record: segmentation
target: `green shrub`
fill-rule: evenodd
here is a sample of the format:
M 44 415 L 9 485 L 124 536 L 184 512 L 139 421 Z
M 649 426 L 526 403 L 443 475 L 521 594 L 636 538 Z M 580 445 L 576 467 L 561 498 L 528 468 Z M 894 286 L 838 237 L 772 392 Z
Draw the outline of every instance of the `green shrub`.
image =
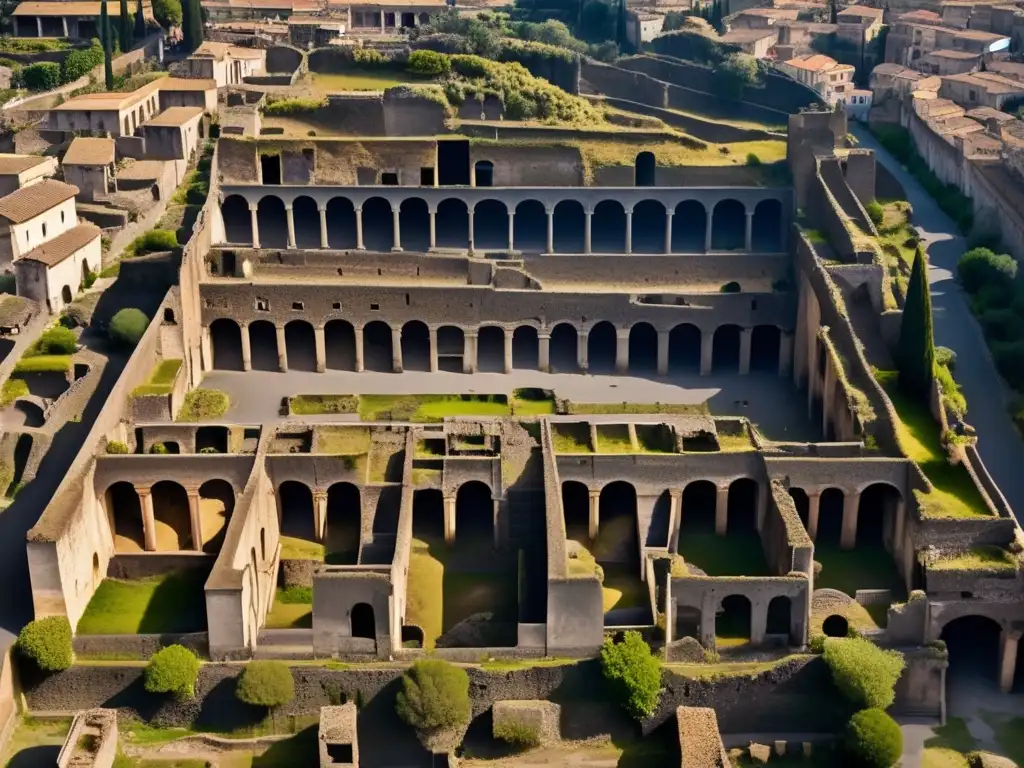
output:
M 236 690 L 236 697 L 244 703 L 272 709 L 287 704 L 293 700 L 295 691 L 293 678 L 289 667 L 282 661 L 257 660 L 248 662 L 239 678 Z
M 153 5 L 153 11 L 156 19 L 160 25 L 166 29 L 172 26 L 180 26 L 182 22 L 182 5 L 180 0 L 154 0 Z
M 967 411 L 967 402 L 958 383 L 957 383 L 948 367 L 936 363 L 935 368 L 935 376 L 939 383 L 943 393 L 943 401 L 950 416 L 961 420 Z
M 425 49 L 412 51 L 409 56 L 407 64 L 407 70 L 413 73 L 426 76 L 437 76 L 451 72 L 451 61 L 448 55 Z
M 74 353 L 77 347 L 77 336 L 69 329 L 59 326 L 47 330 L 41 336 L 33 348 L 33 354 L 58 355 L 66 355 Z
M 149 450 L 149 454 L 160 455 L 167 455 L 169 451 L 166 445 L 162 442 L 157 442 L 152 444 Z
M 964 289 L 971 293 L 975 293 L 988 284 L 1011 283 L 1017 274 L 1017 263 L 1012 257 L 1006 254 L 996 254 L 986 248 L 975 248 L 964 253 L 958 261 L 957 270 L 958 277 Z
M 601 650 L 601 664 L 604 677 L 611 687 L 614 696 L 622 707 L 633 717 L 639 720 L 652 714 L 657 707 L 661 692 L 661 674 L 660 663 L 652 654 L 649 646 L 638 632 L 627 631 L 621 643 L 614 643 L 611 638 L 606 638 Z
M 134 348 L 144 334 L 149 324 L 149 320 L 143 312 L 136 308 L 126 308 L 118 311 L 110 321 L 108 332 L 110 339 L 116 343 L 126 348 Z
M 199 660 L 193 652 L 183 646 L 175 644 L 165 647 L 151 657 L 145 669 L 144 678 L 145 689 L 152 693 L 171 693 L 179 700 L 183 701 L 194 697 L 200 664 Z
M 438 658 L 416 661 L 402 676 L 402 690 L 398 692 L 396 699 L 396 711 L 400 718 L 409 725 L 420 730 L 457 727 L 469 723 L 471 712 L 469 693 L 469 679 L 466 671 Z
M 372 68 L 390 64 L 389 59 L 378 50 L 370 48 L 354 48 L 352 51 L 352 58 L 354 63 L 362 67 Z
M 720 287 L 720 293 L 737 293 L 741 292 L 741 287 L 739 283 L 735 281 L 731 281 L 724 284 Z
M 882 206 L 876 199 L 866 204 L 865 209 L 870 219 L 875 226 L 877 228 L 882 226 L 884 219 L 884 212 Z
M 1024 389 L 1024 340 L 1012 342 L 1001 342 L 993 341 L 990 346 L 997 368 L 1010 385 L 1017 389 Z
M 126 250 L 130 255 L 137 255 L 156 252 L 162 252 L 176 249 L 178 245 L 176 234 L 172 230 L 155 229 L 147 232 L 133 240 Z
M 71 367 L 71 357 L 67 355 L 38 355 L 24 357 L 16 363 L 14 369 L 14 373 L 67 373 Z
M 225 393 L 219 390 L 200 388 L 188 392 L 177 417 L 178 421 L 197 421 L 219 417 L 225 413 L 229 405 L 229 398 Z
M 839 690 L 857 707 L 885 708 L 892 704 L 894 697 L 894 687 L 905 666 L 903 655 L 896 651 L 883 650 L 868 640 L 858 637 L 826 639 L 823 657 L 830 669 L 833 681 Z
M 106 448 L 106 453 L 114 455 L 125 454 L 129 454 L 129 448 L 124 442 L 118 441 L 108 441 Z
M 50 673 L 65 670 L 71 667 L 73 660 L 72 637 L 71 627 L 66 616 L 53 616 L 32 621 L 25 625 L 19 634 L 16 647 L 21 654 L 32 661 L 40 671 Z
M 754 153 L 748 153 L 746 157 L 746 165 L 749 167 L 757 167 L 763 164 L 762 163 L 758 155 Z
M 0 390 L 0 408 L 6 407 L 15 402 L 18 398 L 28 396 L 30 392 L 27 382 L 23 379 L 10 377 L 6 380 Z M 0 484 L 0 490 L 2 490 L 2 484 Z
M 823 634 L 813 634 L 809 640 L 809 648 L 812 653 L 819 654 L 823 653 L 825 644 L 826 636 Z
M 265 105 L 263 109 L 264 114 L 270 116 L 284 116 L 312 112 L 322 107 L 326 106 L 326 99 L 304 98 L 289 98 L 272 102 Z
M 24 87 L 34 91 L 47 91 L 59 87 L 61 83 L 61 69 L 59 64 L 52 62 L 40 62 L 24 67 L 21 72 L 21 76 Z
M 984 334 L 989 340 L 1009 342 L 1015 341 L 1021 337 L 1024 330 L 1024 319 L 1013 308 L 996 306 L 982 311 L 979 318 Z
M 901 757 L 903 745 L 900 727 L 883 709 L 872 708 L 860 711 L 854 714 L 847 725 L 844 743 L 846 753 L 853 765 L 865 768 L 891 768 Z
M 73 51 L 66 57 L 62 65 L 61 78 L 63 83 L 70 83 L 88 74 L 94 69 L 104 63 L 104 56 L 102 47 L 95 41 L 92 47 Z
M 937 365 L 947 367 L 950 371 L 955 373 L 955 368 L 956 354 L 952 349 L 942 346 L 935 346 L 935 361 Z
M 539 746 L 541 741 L 538 729 L 528 724 L 513 720 L 493 725 L 493 737 L 524 748 L 531 748 Z

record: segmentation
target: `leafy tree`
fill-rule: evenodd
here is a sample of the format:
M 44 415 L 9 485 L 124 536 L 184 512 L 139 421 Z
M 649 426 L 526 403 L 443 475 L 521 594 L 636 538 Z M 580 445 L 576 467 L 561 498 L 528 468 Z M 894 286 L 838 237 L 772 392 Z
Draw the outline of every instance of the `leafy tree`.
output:
M 854 714 L 847 725 L 844 743 L 845 750 L 853 765 L 865 768 L 890 768 L 899 760 L 902 753 L 902 735 L 899 725 L 882 709 L 872 708 L 862 710 Z
M 19 634 L 16 647 L 21 654 L 32 661 L 40 671 L 49 673 L 67 670 L 73 664 L 72 636 L 70 624 L 65 616 L 54 616 L 32 621 L 24 626 Z
M 131 50 L 132 44 L 132 21 L 128 11 L 128 7 L 127 0 L 120 0 L 119 37 L 121 52 L 125 53 Z
M 876 200 L 872 200 L 865 207 L 867 214 L 876 228 L 882 226 L 884 219 L 884 211 L 880 203 Z
M 111 27 L 106 2 L 101 2 L 100 28 L 101 40 L 103 44 L 104 54 L 104 65 L 105 87 L 107 91 L 112 91 L 114 87 L 114 82 L 112 64 L 112 48 L 113 44 Z
M 468 675 L 464 670 L 438 658 L 416 661 L 402 677 L 402 689 L 396 696 L 396 712 L 402 720 L 418 730 L 426 730 L 458 727 L 469 722 L 471 712 Z
M 759 73 L 757 61 L 754 57 L 746 54 L 733 53 L 720 63 L 715 71 L 716 80 L 720 85 L 725 94 L 733 98 L 740 98 L 745 88 L 756 87 L 759 82 Z
M 415 40 L 432 35 L 456 35 L 465 39 L 469 52 L 491 59 L 497 59 L 502 46 L 502 38 L 509 31 L 506 26 L 504 16 L 479 14 L 475 17 L 461 16 L 454 8 L 448 7 L 443 11 L 431 16 L 428 24 L 413 28 L 409 32 L 410 39 Z
M 248 663 L 239 678 L 236 690 L 236 698 L 247 704 L 268 708 L 273 713 L 276 708 L 287 704 L 295 698 L 294 681 L 289 667 L 282 661 L 257 660 Z
M 88 74 L 95 68 L 104 62 L 104 54 L 102 46 L 98 40 L 94 40 L 91 48 L 75 50 L 68 54 L 61 66 L 61 82 L 70 83 Z
M 1010 256 L 1006 254 L 997 255 L 988 248 L 975 248 L 964 253 L 958 261 L 957 270 L 958 277 L 965 290 L 970 293 L 974 293 L 991 284 L 1000 284 L 1011 285 L 1017 274 L 1018 268 L 1017 262 Z
M 199 0 L 185 0 L 183 8 L 183 36 L 185 45 L 188 50 L 192 51 L 199 47 L 203 41 L 204 34 L 203 31 L 202 12 Z
M 146 34 L 146 24 L 142 0 L 138 0 L 134 20 L 134 35 L 137 40 L 141 40 L 145 38 Z
M 657 707 L 661 694 L 661 672 L 659 662 L 652 654 L 649 646 L 638 632 L 627 631 L 622 643 L 615 643 L 609 638 L 605 639 L 601 652 L 601 663 L 603 675 L 612 688 L 615 697 L 631 716 L 638 720 L 651 715 Z
M 109 338 L 122 346 L 129 348 L 134 348 L 142 337 L 149 323 L 147 316 L 141 310 L 134 308 L 126 308 L 118 311 L 111 320 L 108 331 Z
M 612 6 L 605 0 L 586 0 L 582 7 L 578 32 L 579 36 L 586 40 L 593 41 L 602 41 L 611 40 L 615 33 L 613 22 Z
M 927 396 L 933 375 L 934 351 L 930 290 L 927 282 L 925 257 L 920 247 L 916 254 L 908 286 L 902 317 L 900 335 L 896 358 L 900 387 L 911 396 Z
M 167 28 L 174 26 L 180 26 L 182 23 L 182 7 L 181 0 L 153 0 L 153 12 L 156 19 L 162 27 Z
M 153 693 L 171 693 L 180 701 L 193 698 L 200 665 L 199 660 L 193 652 L 183 646 L 175 644 L 165 647 L 151 657 L 145 669 L 144 684 L 146 690 Z
M 839 690 L 857 707 L 885 708 L 892 704 L 894 697 L 894 687 L 904 668 L 905 664 L 902 654 L 896 651 L 883 650 L 868 640 L 860 637 L 828 638 L 825 643 L 823 658 L 830 669 L 833 681 Z

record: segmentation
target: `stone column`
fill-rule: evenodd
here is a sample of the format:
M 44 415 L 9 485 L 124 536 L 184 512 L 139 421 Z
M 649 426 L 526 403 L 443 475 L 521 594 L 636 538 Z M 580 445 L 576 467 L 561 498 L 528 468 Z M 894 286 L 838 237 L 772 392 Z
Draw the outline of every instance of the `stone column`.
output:
M 778 372 L 780 376 L 788 376 L 792 369 L 793 364 L 794 338 L 792 333 L 786 332 L 782 332 L 780 336 L 780 348 Z
M 599 532 L 599 520 L 600 490 L 590 489 L 589 494 L 588 536 L 591 541 L 596 540 Z
M 669 366 L 669 350 L 670 330 L 658 330 L 657 363 L 657 371 L 658 375 L 667 375 Z
M 391 250 L 394 252 L 402 251 L 401 241 L 400 220 L 400 211 L 397 206 L 393 208 L 393 245 Z
M 154 552 L 157 548 L 156 539 L 155 518 L 151 491 L 151 487 L 139 486 L 134 486 L 140 501 L 144 538 L 144 547 L 145 551 Z
M 507 374 L 512 372 L 513 368 L 513 333 L 507 329 L 504 329 L 504 372 Z
M 845 550 L 854 548 L 856 541 L 860 496 L 860 492 L 849 492 L 844 495 L 843 515 L 840 548 Z
M 740 333 L 739 373 L 743 375 L 749 374 L 750 370 L 752 328 L 741 328 Z
M 749 210 L 746 214 L 745 231 L 745 249 L 748 253 L 753 250 L 752 237 L 752 232 L 753 212 Z
M 212 341 L 209 326 L 203 326 L 201 332 L 201 362 L 204 371 L 212 370 L 214 365 L 212 350 Z
M 510 252 L 514 251 L 514 211 L 508 213 L 508 251 Z
M 539 370 L 543 372 L 550 372 L 550 334 L 538 334 L 539 352 Z
M 628 207 L 625 211 L 626 217 L 625 244 L 625 254 L 632 254 L 632 219 L 633 209 Z
M 450 545 L 454 543 L 456 534 L 456 496 L 445 496 L 443 500 L 444 508 L 444 536 L 446 544 Z
M 62 35 L 65 39 L 69 37 L 67 17 L 61 17 L 62 25 Z
M 1010 693 L 1014 681 L 1018 646 L 1022 632 L 1004 629 L 1001 634 L 999 670 L 999 688 L 1004 693 Z
M 767 613 L 768 601 L 760 601 L 756 602 L 751 602 L 751 644 L 756 646 L 764 643 L 767 625 Z
M 499 549 L 501 545 L 501 515 L 500 511 L 501 503 L 499 499 L 492 499 L 493 507 L 492 528 L 493 534 L 493 546 L 495 550 Z
M 192 550 L 201 552 L 203 547 L 202 534 L 202 525 L 200 509 L 200 499 L 198 486 L 191 486 L 186 488 L 189 508 L 192 543 Z
M 673 222 L 674 210 L 667 210 L 666 213 L 665 240 L 665 254 L 672 254 L 672 240 Z
M 464 373 L 476 373 L 478 364 L 477 361 L 478 337 L 478 333 L 474 331 L 472 333 L 468 331 L 464 333 L 464 344 L 463 367 Z
M 895 518 L 894 531 L 893 550 L 897 552 L 902 551 L 904 544 L 903 540 L 904 536 L 906 519 L 906 505 L 902 498 L 899 498 L 894 505 L 894 512 Z
M 385 13 L 382 9 L 380 12 L 380 25 L 382 35 L 385 31 Z
M 727 535 L 728 519 L 728 508 L 729 486 L 718 486 L 716 496 L 715 525 L 715 531 L 717 535 L 722 536 Z
M 257 213 L 258 209 L 258 205 L 250 203 L 249 206 L 251 217 L 252 240 L 253 248 L 256 249 L 260 248 L 259 236 L 258 217 Z
M 438 357 L 438 350 L 437 329 L 432 327 L 428 329 L 429 339 L 429 368 L 430 372 L 438 372 L 439 368 Z
M 286 341 L 285 327 L 281 325 L 276 325 L 276 337 L 279 366 L 281 372 L 288 372 L 288 363 Z
M 363 326 L 354 327 L 355 367 L 356 372 L 362 372 L 365 370 L 364 363 L 364 337 Z
M 617 373 L 627 373 L 629 366 L 629 329 L 616 329 L 616 355 L 615 368 Z
M 577 329 L 577 364 L 579 369 L 584 372 L 588 370 L 588 334 L 583 330 Z
M 432 249 L 436 248 L 436 209 L 429 209 L 429 248 Z
M 356 226 L 356 236 L 357 242 L 355 247 L 359 250 L 365 250 L 363 235 L 362 206 L 355 206 Z
M 706 252 L 710 252 L 712 248 L 712 235 L 713 213 L 713 208 L 706 210 L 706 221 L 705 242 L 704 249 Z
M 296 244 L 294 220 L 293 207 L 291 204 L 285 206 L 287 225 L 287 247 L 291 249 L 296 248 Z
M 314 505 L 314 515 L 315 533 L 318 541 L 323 541 L 325 537 L 327 516 L 327 492 L 323 490 L 317 489 L 313 491 Z
M 243 371 L 251 371 L 251 348 L 249 334 L 249 329 L 247 324 L 241 324 L 240 329 Z
M 403 357 L 401 341 L 401 328 L 392 328 L 392 356 L 393 372 L 398 373 L 403 372 Z
M 678 552 L 678 541 L 681 524 L 681 516 L 682 512 L 681 503 L 682 491 L 679 489 L 669 489 L 670 499 L 669 533 L 668 546 L 670 552 L 674 553 Z
M 808 533 L 813 542 L 816 537 L 819 523 L 820 509 L 820 495 L 821 493 L 819 489 L 807 490 L 808 504 Z
M 41 38 L 43 35 L 43 30 L 41 17 L 37 16 L 36 18 L 37 26 L 37 31 L 38 35 L 37 36 Z
M 321 373 L 326 371 L 326 352 L 325 329 L 323 325 L 315 325 L 314 330 L 316 361 L 316 370 Z
M 327 212 L 326 206 L 318 207 L 320 220 L 320 233 L 321 249 L 329 249 Z
M 713 347 L 714 331 L 702 331 L 701 348 L 701 352 L 700 375 L 705 376 L 710 375 L 712 371 L 713 357 Z
M 475 234 L 474 213 L 474 209 L 470 207 L 468 210 L 468 245 L 469 255 L 473 255 L 475 251 Z
M 19 20 L 17 16 L 12 16 L 14 34 L 15 38 L 20 36 L 19 25 Z
M 546 253 L 550 254 L 554 253 L 553 238 L 553 220 L 554 208 L 547 208 L 546 211 L 547 216 L 546 217 L 547 226 L 546 237 Z
M 592 253 L 592 220 L 593 210 L 588 208 L 585 212 L 584 250 L 585 255 Z

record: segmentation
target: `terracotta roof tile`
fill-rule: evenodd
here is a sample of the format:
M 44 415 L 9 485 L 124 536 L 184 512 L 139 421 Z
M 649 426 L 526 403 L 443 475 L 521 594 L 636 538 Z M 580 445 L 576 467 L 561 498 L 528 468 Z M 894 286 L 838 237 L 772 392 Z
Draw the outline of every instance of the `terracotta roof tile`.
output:
M 196 117 L 201 117 L 203 113 L 203 109 L 199 107 L 172 107 L 165 110 L 144 124 L 144 127 L 180 127 Z
M 46 162 L 46 158 L 32 155 L 4 154 L 0 154 L 0 175 L 10 175 L 19 174 L 42 163 Z
M 50 179 L 46 179 L 36 184 L 22 188 L 0 199 L 0 215 L 15 223 L 23 223 L 73 197 L 80 191 L 76 186 Z
M 115 143 L 113 139 L 107 138 L 96 138 L 78 137 L 73 140 L 62 161 L 62 165 L 106 165 L 115 162 Z
M 57 265 L 93 241 L 101 236 L 101 229 L 92 223 L 82 223 L 54 238 L 33 249 L 19 259 L 38 262 L 50 267 Z

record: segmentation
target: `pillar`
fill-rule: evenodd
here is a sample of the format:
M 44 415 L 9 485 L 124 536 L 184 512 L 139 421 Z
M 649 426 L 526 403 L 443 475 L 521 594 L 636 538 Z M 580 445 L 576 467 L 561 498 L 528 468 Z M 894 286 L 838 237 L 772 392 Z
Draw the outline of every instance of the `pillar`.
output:
M 615 368 L 617 373 L 627 373 L 629 365 L 629 329 L 616 329 L 616 355 Z
M 793 364 L 794 338 L 792 333 L 786 332 L 782 332 L 780 336 L 780 347 L 778 373 L 781 376 L 788 376 L 792 368 Z
M 712 371 L 713 357 L 713 345 L 714 333 L 711 331 L 702 331 L 701 346 L 701 354 L 700 375 L 705 376 L 710 375 Z
M 706 212 L 705 244 L 704 248 L 706 252 L 710 252 L 712 248 L 712 236 L 713 214 L 713 208 L 709 208 Z
M 320 227 L 320 234 L 321 248 L 325 249 L 329 249 L 328 232 L 328 226 L 326 205 L 323 207 L 319 207 Z
M 1010 693 L 1014 680 L 1018 646 L 1021 633 L 1004 629 L 1001 634 L 999 672 L 999 688 L 1004 693 Z
M 363 238 L 362 206 L 355 206 L 356 224 L 356 238 L 357 240 L 356 247 L 359 251 L 365 249 Z
M 475 249 L 475 234 L 474 211 L 474 207 L 468 207 L 468 244 L 469 254 L 473 256 Z
M 495 550 L 499 549 L 501 545 L 501 523 L 502 521 L 500 511 L 501 503 L 499 499 L 493 499 L 493 515 L 492 520 L 493 542 L 493 546 Z
M 69 36 L 67 17 L 61 17 L 62 25 L 62 36 L 67 39 Z
M 356 372 L 364 372 L 364 337 L 363 326 L 354 327 L 355 367 Z
M 906 519 L 906 505 L 902 498 L 896 501 L 894 512 L 895 516 L 893 547 L 893 551 L 898 552 L 902 551 L 904 544 L 904 535 Z
M 436 248 L 436 209 L 429 209 L 429 245 L 430 249 Z
M 508 212 L 508 251 L 513 253 L 514 249 L 514 211 Z
M 280 372 L 287 372 L 288 368 L 287 350 L 286 343 L 285 327 L 281 325 L 276 325 L 276 337 Z
M 745 229 L 745 249 L 748 253 L 753 250 L 752 239 L 752 233 L 753 211 L 748 211 L 746 214 Z
M 589 254 L 592 252 L 592 217 L 593 213 L 592 209 L 586 209 L 585 214 L 584 249 L 584 253 Z
M 151 492 L 151 488 L 135 486 L 135 489 L 139 497 L 141 510 L 144 536 L 144 550 L 150 552 L 157 551 L 156 538 L 155 519 Z
M 393 218 L 393 245 L 391 250 L 394 252 L 398 252 L 403 250 L 401 244 L 400 217 L 400 211 L 397 205 L 392 208 Z
M 844 497 L 843 515 L 840 548 L 846 550 L 854 548 L 856 541 L 860 496 L 860 492 L 847 492 Z
M 539 352 L 539 370 L 543 372 L 550 372 L 550 334 L 538 334 Z
M 669 528 L 668 548 L 670 552 L 675 553 L 678 551 L 678 541 L 681 522 L 681 503 L 682 491 L 679 489 L 669 489 L 670 499 Z
M 464 373 L 476 373 L 478 364 L 477 360 L 478 338 L 477 332 L 472 332 L 466 331 L 464 334 L 464 344 L 463 367 Z
M 393 372 L 398 373 L 403 372 L 403 362 L 401 340 L 401 328 L 392 328 L 392 358 Z
M 189 487 L 186 489 L 188 500 L 193 551 L 201 552 L 203 547 L 202 534 L 202 526 L 200 510 L 200 499 L 198 487 Z
M 444 510 L 444 536 L 446 544 L 450 545 L 454 543 L 456 532 L 456 496 L 445 496 L 443 500 Z
M 672 236 L 674 211 L 669 208 L 666 212 L 665 241 L 665 254 L 672 254 Z
M 513 332 L 506 329 L 504 329 L 504 372 L 507 374 L 512 372 L 513 368 Z
M 584 372 L 588 370 L 588 334 L 582 329 L 577 329 L 577 364 L 579 369 Z
M 589 507 L 588 530 L 588 536 L 591 541 L 596 540 L 599 532 L 599 518 L 600 490 L 589 489 Z
M 632 219 L 633 209 L 628 207 L 625 211 L 626 219 L 625 244 L 625 254 L 632 254 Z
M 249 206 L 251 217 L 252 240 L 253 248 L 257 249 L 260 248 L 259 238 L 258 217 L 257 213 L 258 207 L 257 205 L 250 203 Z
M 327 504 L 328 494 L 325 490 L 313 489 L 314 511 L 314 517 L 315 533 L 317 540 L 322 542 L 325 538 L 327 514 Z
M 43 30 L 41 17 L 37 16 L 36 19 L 37 25 L 37 29 L 38 37 L 43 37 Z
M 658 375 L 667 375 L 669 366 L 669 350 L 670 330 L 658 330 L 657 353 L 657 371 Z
M 718 486 L 716 494 L 715 527 L 716 535 L 723 536 L 727 534 L 728 518 L 728 508 L 729 486 Z
M 553 240 L 553 218 L 554 208 L 547 208 L 546 211 L 547 217 L 546 248 L 545 252 L 549 254 L 554 253 Z
M 287 247 L 292 249 L 296 248 L 295 230 L 294 221 L 293 206 L 289 204 L 285 208 L 286 212 L 287 230 Z
M 759 645 L 763 643 L 765 639 L 767 624 L 767 615 L 768 601 L 755 602 L 751 601 L 751 632 L 750 639 L 752 645 Z M 796 606 L 791 606 L 791 612 L 796 610 Z
M 212 341 L 209 326 L 203 326 L 201 333 L 201 357 L 204 372 L 213 369 Z
M 15 38 L 20 36 L 19 25 L 19 20 L 17 16 L 12 16 L 14 34 Z
M 241 341 L 242 357 L 243 371 L 251 371 L 251 349 L 248 325 L 241 325 Z
M 382 9 L 380 12 L 380 25 L 382 35 L 385 31 L 385 13 Z
M 437 328 L 428 328 L 429 340 L 429 368 L 430 372 L 438 372 L 439 368 L 438 359 L 438 353 Z
M 739 373 L 743 375 L 749 374 L 750 370 L 751 348 L 752 328 L 741 328 L 740 333 Z
M 315 325 L 314 330 L 316 361 L 316 370 L 321 373 L 326 371 L 326 354 L 325 331 L 324 326 L 320 325 Z
M 819 523 L 820 509 L 820 490 L 814 490 L 812 491 L 807 491 L 808 501 L 808 533 L 813 542 L 816 538 Z

